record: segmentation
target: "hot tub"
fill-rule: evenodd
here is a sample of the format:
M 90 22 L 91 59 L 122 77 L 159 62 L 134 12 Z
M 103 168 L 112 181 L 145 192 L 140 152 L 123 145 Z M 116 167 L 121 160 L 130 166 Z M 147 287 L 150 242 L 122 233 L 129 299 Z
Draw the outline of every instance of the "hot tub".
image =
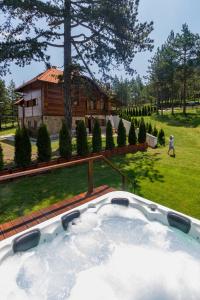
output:
M 112 192 L 66 213 L 56 217 L 17 235 L 0 242 L 0 300 L 13 300 L 38 299 L 59 300 L 64 299 L 77 300 L 81 299 L 94 300 L 181 300 L 200 299 L 200 221 L 184 215 L 127 192 Z

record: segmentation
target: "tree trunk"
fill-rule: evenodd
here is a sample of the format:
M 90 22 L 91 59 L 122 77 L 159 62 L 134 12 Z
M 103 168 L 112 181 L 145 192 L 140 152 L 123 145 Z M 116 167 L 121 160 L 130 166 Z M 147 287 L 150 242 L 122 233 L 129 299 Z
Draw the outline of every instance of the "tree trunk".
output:
M 186 96 L 187 82 L 185 74 L 184 73 L 183 88 L 183 114 L 186 115 Z
M 64 82 L 64 111 L 65 121 L 68 127 L 70 133 L 71 135 L 72 123 L 72 111 L 71 90 L 71 67 L 72 61 L 71 56 L 72 52 L 71 45 L 71 0 L 65 0 L 64 3 L 65 16 L 64 17 L 64 78 L 63 76 Z

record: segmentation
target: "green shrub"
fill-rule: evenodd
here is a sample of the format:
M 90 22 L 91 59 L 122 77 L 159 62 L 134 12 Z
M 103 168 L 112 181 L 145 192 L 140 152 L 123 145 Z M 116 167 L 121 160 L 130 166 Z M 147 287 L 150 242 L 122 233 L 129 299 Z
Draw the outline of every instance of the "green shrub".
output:
M 113 132 L 112 125 L 109 119 L 106 126 L 106 150 L 112 150 L 115 146 L 113 136 Z
M 17 167 L 23 167 L 27 166 L 31 164 L 31 155 L 32 149 L 30 140 L 28 132 L 28 131 L 25 127 L 23 128 L 17 128 L 16 132 L 15 133 L 15 138 L 14 147 L 15 149 L 14 160 Z
M 3 154 L 3 149 L 0 143 L 0 170 L 3 170 L 4 165 Z
M 72 148 L 71 137 L 67 126 L 65 122 L 63 122 L 61 129 L 59 133 L 59 152 L 61 157 L 70 160 L 72 156 Z
M 165 134 L 163 129 L 160 129 L 159 133 L 158 134 L 158 142 L 161 146 L 165 146 Z
M 155 125 L 152 133 L 153 136 L 157 137 L 158 135 L 158 131 L 156 127 Z
M 153 131 L 151 123 L 148 124 L 148 128 L 147 132 L 150 134 L 152 134 Z
M 95 119 L 94 124 L 93 130 L 92 143 L 93 152 L 96 153 L 100 152 L 102 149 L 102 145 L 101 128 L 99 122 L 97 119 Z
M 87 135 L 86 127 L 84 121 L 79 121 L 77 125 L 76 133 L 77 145 L 77 155 L 80 156 L 87 156 L 89 152 L 88 146 Z
M 22 166 L 27 166 L 31 164 L 31 160 L 32 148 L 29 135 L 28 128 L 27 130 L 24 126 L 21 130 L 21 150 L 23 154 L 23 157 Z
M 137 143 L 137 139 L 136 135 L 135 130 L 134 122 L 131 122 L 131 126 L 130 127 L 128 139 L 129 145 L 136 145 Z
M 118 132 L 117 141 L 118 147 L 122 147 L 126 145 L 126 130 L 123 123 L 122 119 L 121 118 L 118 126 Z
M 146 129 L 143 117 L 140 122 L 138 137 L 138 142 L 141 143 L 145 143 L 146 141 Z
M 38 130 L 37 141 L 36 146 L 37 144 L 37 148 L 38 160 L 40 162 L 47 162 L 51 160 L 52 151 L 51 148 L 51 142 L 49 134 L 47 128 L 45 124 L 41 124 L 41 125 Z

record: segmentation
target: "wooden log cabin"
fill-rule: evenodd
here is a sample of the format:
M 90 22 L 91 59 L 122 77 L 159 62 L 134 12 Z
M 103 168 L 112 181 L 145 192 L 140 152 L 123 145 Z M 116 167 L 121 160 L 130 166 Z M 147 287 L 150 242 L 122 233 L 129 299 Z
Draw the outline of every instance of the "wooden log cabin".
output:
M 43 122 L 47 125 L 50 135 L 57 135 L 61 127 L 62 121 L 64 118 L 64 93 L 62 79 L 63 71 L 60 70 L 54 67 L 49 69 L 17 88 L 15 91 L 21 93 L 21 98 L 16 103 L 18 106 L 18 117 L 19 123 L 22 127 L 23 124 L 31 131 L 32 135 L 35 135 L 39 126 Z M 106 93 L 92 80 L 89 77 L 75 73 L 72 77 L 72 128 L 75 129 L 76 123 L 80 120 L 84 120 L 89 132 L 92 130 L 94 119 L 98 119 L 102 128 L 106 126 L 106 117 L 112 114 L 117 107 L 117 103 L 111 101 Z

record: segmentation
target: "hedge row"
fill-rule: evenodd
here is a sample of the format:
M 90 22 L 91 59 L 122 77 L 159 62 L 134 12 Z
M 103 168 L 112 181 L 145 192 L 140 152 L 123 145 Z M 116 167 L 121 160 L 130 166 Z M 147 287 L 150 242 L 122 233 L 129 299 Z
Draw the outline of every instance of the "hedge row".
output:
M 31 164 L 31 151 L 32 151 L 30 139 L 27 128 L 17 128 L 15 135 L 15 153 L 14 160 L 17 167 L 25 167 Z M 39 162 L 47 162 L 51 160 L 52 153 L 50 137 L 47 128 L 45 124 L 42 124 L 38 131 L 36 146 L 37 144 L 37 158 Z M 79 121 L 76 130 L 76 151 L 78 156 L 87 156 L 89 152 L 88 140 L 86 127 L 84 121 Z M 72 143 L 70 134 L 66 124 L 63 121 L 63 124 L 59 134 L 59 152 L 61 157 L 69 160 L 72 156 Z M 146 134 L 148 131 L 143 118 L 140 121 L 139 125 L 138 140 L 135 131 L 135 123 L 132 121 L 128 136 L 128 144 L 131 145 L 141 144 L 146 142 Z M 97 118 L 94 123 L 92 139 L 92 150 L 94 154 L 102 151 L 102 138 L 100 125 Z M 127 143 L 126 130 L 123 123 L 122 119 L 121 119 L 118 126 L 117 143 L 117 147 L 124 147 Z M 106 128 L 106 143 L 105 150 L 111 150 L 115 148 L 112 124 L 108 120 Z M 159 140 L 161 145 L 165 144 L 164 132 L 162 129 L 158 135 Z M 2 170 L 4 165 L 3 158 L 3 151 L 0 144 L 0 170 Z

